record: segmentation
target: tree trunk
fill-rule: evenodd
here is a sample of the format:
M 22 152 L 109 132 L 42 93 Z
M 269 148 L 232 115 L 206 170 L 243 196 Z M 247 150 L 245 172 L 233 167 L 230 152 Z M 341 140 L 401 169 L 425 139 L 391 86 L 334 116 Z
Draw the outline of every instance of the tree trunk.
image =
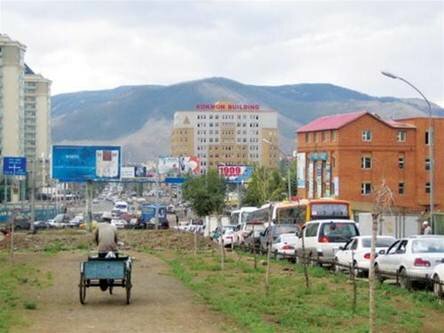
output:
M 270 284 L 269 286 L 270 265 L 270 260 L 272 244 L 272 231 L 271 226 L 267 236 L 267 266 L 265 280 L 265 289 L 267 297 L 269 293 Z
M 375 264 L 376 246 L 376 242 L 378 222 L 379 213 L 372 213 L 372 231 L 370 259 L 369 276 L 369 333 L 376 333 L 376 294 L 375 296 L 376 288 Z
M 221 230 L 220 241 L 220 257 L 221 263 L 220 261 L 221 267 L 222 272 L 224 269 L 225 254 L 223 240 L 222 233 L 223 233 L 221 217 L 220 215 L 217 215 L 217 219 L 219 228 Z
M 305 282 L 306 288 L 310 288 L 309 279 L 307 267 L 307 263 L 305 249 L 305 243 L 304 234 L 304 230 L 302 230 L 302 236 L 301 240 L 302 244 L 302 258 L 304 273 Z

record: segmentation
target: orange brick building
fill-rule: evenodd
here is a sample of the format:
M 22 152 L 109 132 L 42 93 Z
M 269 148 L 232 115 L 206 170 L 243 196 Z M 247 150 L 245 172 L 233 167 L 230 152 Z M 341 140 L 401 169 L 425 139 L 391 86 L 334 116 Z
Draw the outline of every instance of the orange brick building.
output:
M 355 203 L 373 202 L 375 189 L 381 184 L 384 179 L 394 194 L 394 205 L 398 208 L 404 208 L 410 211 L 428 211 L 429 201 L 429 175 L 428 144 L 428 118 L 414 118 L 391 121 L 384 120 L 376 115 L 363 111 L 351 113 L 322 117 L 302 127 L 297 131 L 298 163 L 298 196 L 305 198 L 334 197 L 351 201 Z M 436 147 L 444 147 L 444 118 L 434 118 L 435 142 L 435 210 L 444 210 L 444 179 L 438 171 L 444 167 L 444 150 Z

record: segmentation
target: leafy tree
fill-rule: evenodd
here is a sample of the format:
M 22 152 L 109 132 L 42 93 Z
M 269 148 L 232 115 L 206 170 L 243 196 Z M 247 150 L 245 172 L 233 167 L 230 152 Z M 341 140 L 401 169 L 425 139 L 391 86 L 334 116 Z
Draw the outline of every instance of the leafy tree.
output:
M 190 202 L 193 209 L 197 214 L 199 216 L 205 216 L 213 214 L 221 214 L 223 211 L 225 199 L 225 192 L 226 188 L 223 178 L 219 176 L 218 172 L 214 169 L 209 169 L 207 174 L 191 178 L 186 181 L 183 187 L 183 195 L 184 199 Z
M 269 201 L 278 201 L 283 200 L 286 196 L 286 183 L 277 169 L 268 169 L 261 166 L 256 168 L 247 187 L 245 195 L 242 204 L 250 206 L 259 206 Z

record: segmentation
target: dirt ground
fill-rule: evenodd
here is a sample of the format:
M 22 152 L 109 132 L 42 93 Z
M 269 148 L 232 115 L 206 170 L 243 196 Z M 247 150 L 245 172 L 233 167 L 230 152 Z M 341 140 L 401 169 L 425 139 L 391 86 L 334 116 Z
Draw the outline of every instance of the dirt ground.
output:
M 187 289 L 177 280 L 169 275 L 169 267 L 159 259 L 148 254 L 140 253 L 129 253 L 136 258 L 133 271 L 133 280 L 132 301 L 130 305 L 125 304 L 124 288 L 114 288 L 113 296 L 96 288 L 88 288 L 86 297 L 87 305 L 81 305 L 78 298 L 79 264 L 86 256 L 76 250 L 75 252 L 64 252 L 51 256 L 44 256 L 37 254 L 16 255 L 16 261 L 31 261 L 38 265 L 39 269 L 43 272 L 50 272 L 53 276 L 53 282 L 51 287 L 38 290 L 35 295 L 31 295 L 38 305 L 36 310 L 26 312 L 28 326 L 13 329 L 11 333 L 73 333 L 92 332 L 96 333 L 139 332 L 179 333 L 196 332 L 225 332 L 228 328 L 224 317 L 211 311 L 207 307 L 197 300 L 191 291 Z

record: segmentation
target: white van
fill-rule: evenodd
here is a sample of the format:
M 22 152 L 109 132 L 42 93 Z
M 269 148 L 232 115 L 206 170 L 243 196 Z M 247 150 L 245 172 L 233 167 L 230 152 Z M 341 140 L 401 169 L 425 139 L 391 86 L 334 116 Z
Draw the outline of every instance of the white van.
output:
M 124 213 L 128 213 L 129 209 L 128 203 L 124 201 L 116 201 L 114 205 L 113 211 L 115 210 L 120 212 L 121 214 Z
M 335 257 L 335 253 L 351 239 L 354 237 L 359 236 L 359 231 L 356 223 L 352 220 L 345 220 L 334 219 L 330 220 L 314 220 L 309 222 L 304 225 L 296 246 L 296 250 L 297 256 L 302 257 L 302 233 L 304 237 L 305 254 L 310 258 L 312 264 L 316 260 L 320 263 L 332 264 Z

